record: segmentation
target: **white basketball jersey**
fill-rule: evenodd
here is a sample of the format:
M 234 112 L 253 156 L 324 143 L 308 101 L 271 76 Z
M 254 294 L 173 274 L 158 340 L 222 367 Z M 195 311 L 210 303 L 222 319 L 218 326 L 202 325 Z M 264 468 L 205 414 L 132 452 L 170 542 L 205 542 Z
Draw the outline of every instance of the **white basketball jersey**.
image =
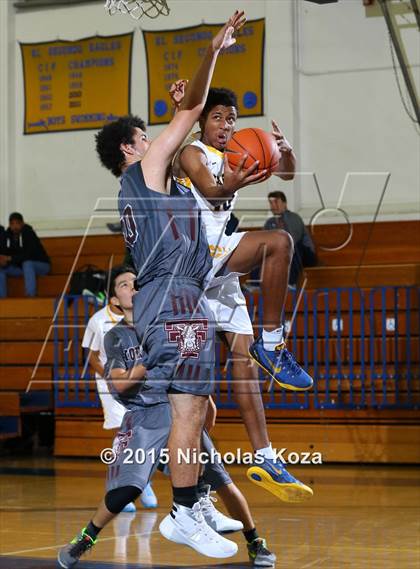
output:
M 224 233 L 236 200 L 236 194 L 230 199 L 216 206 L 209 202 L 195 187 L 187 176 L 186 178 L 176 178 L 177 182 L 190 189 L 194 196 L 202 213 L 202 219 L 204 223 L 209 242 L 218 241 Z M 194 140 L 191 145 L 196 146 L 205 154 L 208 168 L 215 178 L 216 182 L 223 183 L 224 156 L 223 152 L 205 144 L 199 140 Z
M 108 305 L 107 305 L 92 316 L 89 321 L 82 341 L 82 347 L 99 352 L 99 359 L 101 364 L 105 366 L 107 358 L 104 346 L 104 336 L 113 326 L 123 318 L 123 314 L 119 315 L 111 311 Z M 104 414 L 104 419 L 103 428 L 106 429 L 120 428 L 126 409 L 110 394 L 106 381 L 99 374 L 95 372 L 98 393 L 100 398 Z

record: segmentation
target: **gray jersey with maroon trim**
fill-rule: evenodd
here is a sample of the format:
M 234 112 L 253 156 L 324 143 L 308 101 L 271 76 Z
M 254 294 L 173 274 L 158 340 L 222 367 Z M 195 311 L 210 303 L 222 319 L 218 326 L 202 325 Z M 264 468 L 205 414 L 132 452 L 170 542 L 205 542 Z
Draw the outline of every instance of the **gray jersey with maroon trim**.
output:
M 128 370 L 142 363 L 143 350 L 139 344 L 135 329 L 122 320 L 107 332 L 104 339 L 104 345 L 107 357 L 107 361 L 105 367 L 105 374 L 110 392 L 115 399 L 128 409 L 135 410 L 139 407 L 154 405 L 168 401 L 166 393 L 153 385 L 146 385 L 142 380 L 135 384 L 132 389 L 119 393 L 116 389 L 113 382 L 110 378 L 110 372 L 114 369 L 123 369 Z
M 192 195 L 179 193 L 173 180 L 172 196 L 154 191 L 147 187 L 143 175 L 141 163 L 137 163 L 128 167 L 121 178 L 121 188 L 119 196 L 119 208 L 125 241 L 131 253 L 138 275 L 137 280 L 140 287 L 155 279 L 172 277 L 185 277 L 194 279 L 201 283 L 211 268 L 212 264 L 204 228 L 201 219 L 201 214 Z

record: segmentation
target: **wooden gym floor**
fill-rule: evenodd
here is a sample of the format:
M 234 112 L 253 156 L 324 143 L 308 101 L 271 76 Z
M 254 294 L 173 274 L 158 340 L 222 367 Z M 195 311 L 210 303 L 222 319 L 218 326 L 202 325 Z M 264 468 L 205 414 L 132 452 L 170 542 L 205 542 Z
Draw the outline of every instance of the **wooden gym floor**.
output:
M 379 466 L 324 466 L 296 467 L 289 469 L 303 481 L 311 484 L 315 492 L 313 500 L 302 505 L 282 503 L 247 480 L 242 467 L 231 467 L 231 475 L 249 500 L 259 533 L 267 539 L 269 546 L 278 556 L 277 569 L 294 569 L 418 569 L 420 565 L 420 499 L 419 470 L 413 467 Z M 23 459 L 18 461 L 2 460 L 0 467 L 0 569 L 43 569 L 57 567 L 55 560 L 58 547 L 71 539 L 90 518 L 104 490 L 104 467 L 95 460 Z M 163 540 L 158 531 L 158 524 L 170 507 L 170 489 L 168 481 L 159 472 L 154 479 L 154 487 L 159 498 L 159 508 L 154 511 L 138 509 L 137 514 L 122 514 L 101 533 L 99 541 L 92 552 L 79 563 L 79 569 L 144 568 L 157 569 L 187 567 L 235 569 L 249 567 L 242 533 L 231 536 L 240 546 L 238 555 L 230 560 L 213 561 L 199 555 L 189 549 Z

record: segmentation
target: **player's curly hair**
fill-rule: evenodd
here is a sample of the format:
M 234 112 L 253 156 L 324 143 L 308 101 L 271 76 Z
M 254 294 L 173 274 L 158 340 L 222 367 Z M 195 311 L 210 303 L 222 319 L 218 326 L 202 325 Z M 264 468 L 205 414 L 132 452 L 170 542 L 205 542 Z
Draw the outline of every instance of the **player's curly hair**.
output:
M 202 112 L 202 117 L 207 117 L 208 113 L 216 106 L 219 105 L 228 106 L 226 107 L 233 106 L 237 111 L 238 109 L 237 97 L 234 92 L 226 88 L 210 88 L 208 94 L 204 108 Z
M 145 122 L 139 117 L 133 115 L 129 115 L 120 118 L 117 120 L 107 124 L 95 135 L 96 146 L 96 150 L 103 166 L 111 171 L 117 178 L 121 175 L 124 162 L 124 155 L 120 148 L 121 144 L 133 144 L 134 128 L 139 128 L 145 131 L 146 127 Z

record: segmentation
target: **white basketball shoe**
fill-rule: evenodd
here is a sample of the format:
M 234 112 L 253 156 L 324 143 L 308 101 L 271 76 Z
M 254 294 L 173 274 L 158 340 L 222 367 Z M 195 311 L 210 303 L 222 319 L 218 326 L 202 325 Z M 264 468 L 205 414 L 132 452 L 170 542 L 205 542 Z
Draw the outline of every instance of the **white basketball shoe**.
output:
M 213 502 L 217 502 L 217 498 L 213 497 L 210 492 L 211 488 L 210 485 L 205 485 L 205 492 L 200 494 L 200 501 L 199 501 L 204 518 L 208 525 L 214 530 L 219 533 L 232 532 L 243 530 L 243 523 L 228 517 L 216 509 Z
M 238 550 L 237 544 L 225 538 L 220 535 L 206 523 L 201 507 L 200 502 L 196 502 L 192 508 L 190 508 L 174 503 L 171 513 L 164 518 L 159 527 L 160 533 L 167 539 L 176 543 L 186 545 L 192 548 L 199 553 L 206 556 L 216 558 L 225 558 L 230 557 L 236 554 Z

